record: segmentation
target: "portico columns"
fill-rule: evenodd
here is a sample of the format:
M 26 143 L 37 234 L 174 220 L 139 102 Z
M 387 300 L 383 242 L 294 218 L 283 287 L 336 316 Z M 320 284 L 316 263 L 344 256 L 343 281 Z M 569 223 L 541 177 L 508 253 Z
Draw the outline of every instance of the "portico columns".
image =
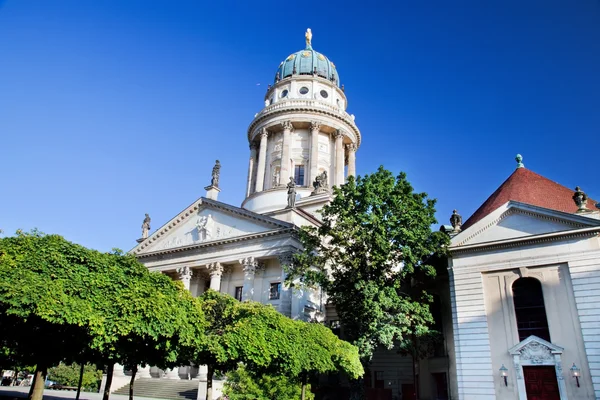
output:
M 190 284 L 192 276 L 192 270 L 187 266 L 182 266 L 184 267 L 180 267 L 176 270 L 179 276 L 179 278 L 182 282 L 186 290 L 190 291 Z
M 260 143 L 258 161 L 256 180 L 255 192 L 259 192 L 264 190 L 264 182 L 266 163 L 267 145 L 267 141 L 268 133 L 266 129 L 263 129 L 260 135 Z
M 256 159 L 257 151 L 256 144 L 252 143 L 251 145 L 250 143 L 250 155 L 248 171 L 247 192 L 246 196 L 248 197 L 251 194 L 252 190 L 252 183 L 254 170 Z
M 347 145 L 346 146 L 348 153 L 348 167 L 347 176 L 356 176 L 356 171 L 355 167 L 356 157 L 355 158 L 356 145 L 352 143 Z
M 257 263 L 253 257 L 246 257 L 248 258 L 241 259 L 240 263 L 242 266 L 244 274 L 244 281 L 242 291 L 242 301 L 253 300 L 254 288 L 254 280 Z
M 149 365 L 143 366 L 145 367 L 138 366 L 138 373 L 140 378 L 151 378 L 150 367 Z
M 219 292 L 221 287 L 221 279 L 223 271 L 223 267 L 219 262 L 215 262 L 208 265 L 209 272 L 210 278 L 210 289 L 214 290 Z
M 292 261 L 292 253 L 288 252 L 278 256 L 280 265 L 282 270 L 281 273 L 281 289 L 279 310 L 278 311 L 284 315 L 291 317 L 292 291 L 290 287 L 284 282 L 287 277 L 287 272 L 284 270 L 291 265 Z
M 310 173 L 308 181 L 308 186 L 311 187 L 318 174 L 318 141 L 319 133 L 321 126 L 320 122 L 313 121 L 311 124 L 311 135 L 310 158 Z
M 280 186 L 284 186 L 288 183 L 290 175 L 290 158 L 291 133 L 293 129 L 293 124 L 289 121 L 285 121 L 282 123 L 283 129 L 282 152 L 281 161 L 279 183 Z
M 335 170 L 335 185 L 340 186 L 345 183 L 344 178 L 344 155 L 343 140 L 343 136 L 342 131 L 338 130 L 335 135 L 335 147 L 336 151 Z

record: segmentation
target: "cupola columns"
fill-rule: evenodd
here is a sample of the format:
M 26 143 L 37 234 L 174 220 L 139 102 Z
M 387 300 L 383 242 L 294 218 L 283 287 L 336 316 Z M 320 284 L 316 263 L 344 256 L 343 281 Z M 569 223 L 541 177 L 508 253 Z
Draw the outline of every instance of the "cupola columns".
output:
M 285 121 L 282 123 L 283 129 L 282 152 L 281 161 L 279 181 L 279 186 L 284 186 L 288 183 L 290 176 L 290 151 L 291 133 L 293 130 L 293 124 L 289 121 Z
M 355 155 L 356 149 L 356 145 L 354 144 L 349 144 L 347 145 L 346 145 L 348 153 L 348 165 L 347 176 L 356 176 L 356 170 L 355 163 L 356 159 Z
M 343 133 L 338 130 L 335 135 L 335 149 L 336 153 L 335 164 L 335 185 L 340 186 L 345 183 L 344 174 L 344 156 L 343 137 Z
M 310 157 L 310 174 L 308 182 L 308 186 L 311 186 L 316 179 L 317 175 L 319 175 L 318 162 L 318 141 L 321 124 L 314 120 L 311 124 L 311 134 Z
M 250 154 L 248 172 L 248 176 L 246 196 L 247 198 L 252 192 L 252 182 L 254 174 L 254 170 L 256 161 L 257 151 L 256 145 L 252 142 L 250 145 Z
M 255 191 L 259 192 L 264 190 L 264 181 L 266 164 L 267 144 L 268 131 L 264 128 L 261 134 L 258 162 Z

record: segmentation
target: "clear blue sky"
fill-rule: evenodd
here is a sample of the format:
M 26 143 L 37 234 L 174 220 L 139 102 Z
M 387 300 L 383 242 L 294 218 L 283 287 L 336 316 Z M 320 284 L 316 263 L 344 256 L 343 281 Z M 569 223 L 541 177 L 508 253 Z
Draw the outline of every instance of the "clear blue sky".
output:
M 272 82 L 278 64 L 289 54 L 303 48 L 305 28 L 312 28 L 314 48 L 328 56 L 336 65 L 364 141 L 356 156 L 358 174 L 372 172 L 381 164 L 394 172 L 405 171 L 416 189 L 438 199 L 438 221 L 445 224 L 455 207 L 466 219 L 515 168 L 514 154 L 522 153 L 526 167 L 569 187 L 581 186 L 592 198 L 600 199 L 598 152 L 600 148 L 600 6 L 599 0 L 381 1 L 316 2 L 137 0 L 0 0 L 0 226 L 7 234 L 36 227 L 45 232 L 61 234 L 71 240 L 103 251 L 116 247 L 128 250 L 135 244 L 145 212 L 151 214 L 154 230 L 204 193 L 215 158 L 222 160 L 220 200 L 239 206 L 244 196 L 248 155 L 246 128 L 262 106 L 267 84 Z

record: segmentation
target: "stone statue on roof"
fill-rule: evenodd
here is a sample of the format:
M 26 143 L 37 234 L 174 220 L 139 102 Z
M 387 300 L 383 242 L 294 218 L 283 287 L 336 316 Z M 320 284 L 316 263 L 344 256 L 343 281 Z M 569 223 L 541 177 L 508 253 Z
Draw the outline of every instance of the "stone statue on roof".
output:
M 212 173 L 211 186 L 219 188 L 218 187 L 219 183 L 220 171 L 221 166 L 219 160 L 216 160 L 216 162 L 212 170 Z
M 452 226 L 455 232 L 456 231 L 460 231 L 461 225 L 462 227 L 462 216 L 457 213 L 457 210 L 453 210 L 453 214 L 451 215 L 450 220 Z
M 578 212 L 587 210 L 587 199 L 588 199 L 587 195 L 583 192 L 579 186 L 575 187 L 575 192 L 572 198 L 577 206 L 578 206 Z
M 296 194 L 296 188 L 295 181 L 293 177 L 289 177 L 289 183 L 287 184 L 288 194 L 287 201 L 288 203 L 287 208 L 295 208 Z
M 306 46 L 307 48 L 311 48 L 312 33 L 310 28 L 308 28 L 305 34 L 306 44 Z
M 150 215 L 146 213 L 143 221 L 142 228 L 142 239 L 147 239 L 151 228 L 150 224 L 151 220 L 152 219 L 148 216 Z

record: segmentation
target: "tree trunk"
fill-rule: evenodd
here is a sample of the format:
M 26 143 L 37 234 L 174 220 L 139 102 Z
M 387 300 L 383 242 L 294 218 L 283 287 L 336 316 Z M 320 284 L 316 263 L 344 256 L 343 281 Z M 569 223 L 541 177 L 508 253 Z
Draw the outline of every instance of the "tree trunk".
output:
M 131 371 L 132 374 L 129 387 L 129 400 L 133 400 L 134 390 L 134 385 L 135 377 L 137 372 L 138 366 L 136 365 L 134 365 Z
M 213 400 L 213 387 L 212 389 L 213 383 L 214 369 L 213 365 L 209 364 L 207 366 L 207 385 L 206 400 Z
M 47 368 L 41 365 L 38 365 L 35 373 L 34 378 L 28 399 L 31 400 L 42 400 L 44 391 L 45 381 L 46 376 L 47 372 Z
M 103 400 L 109 400 L 110 392 L 110 388 L 112 383 L 114 368 L 114 362 L 113 364 L 110 360 L 107 369 L 107 378 L 105 384 L 105 386 L 103 396 Z
M 302 376 L 302 383 L 301 396 L 301 400 L 305 400 L 305 395 L 307 380 L 307 375 L 305 371 Z
M 414 398 L 418 400 L 418 384 L 416 366 L 417 357 L 416 357 L 415 353 L 413 353 L 412 358 L 412 364 L 413 382 L 414 394 Z
M 79 379 L 77 392 L 76 396 L 76 400 L 79 400 L 80 396 L 82 383 L 83 379 L 85 363 L 83 361 L 81 364 L 80 370 L 80 374 Z

